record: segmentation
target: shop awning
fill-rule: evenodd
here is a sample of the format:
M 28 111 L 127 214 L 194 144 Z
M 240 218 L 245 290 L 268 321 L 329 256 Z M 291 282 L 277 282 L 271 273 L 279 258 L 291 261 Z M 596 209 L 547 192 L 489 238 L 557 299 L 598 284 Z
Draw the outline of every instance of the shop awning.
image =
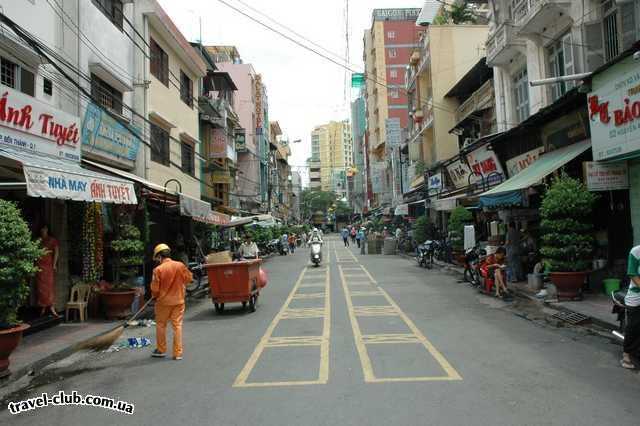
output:
M 165 188 L 134 174 L 112 167 L 96 162 L 87 159 L 83 159 L 82 162 L 110 173 L 121 177 L 128 180 L 139 183 L 149 188 L 159 192 L 164 192 Z M 167 188 L 167 192 L 171 194 L 175 194 L 175 192 L 170 190 L 170 188 Z
M 481 194 L 481 202 L 484 206 L 485 198 L 509 192 L 525 189 L 534 186 L 544 178 L 580 155 L 591 147 L 591 141 L 587 140 L 582 142 L 570 145 L 547 153 L 540 156 L 538 160 L 516 175 L 488 191 Z
M 138 204 L 133 184 L 129 181 L 107 175 L 82 168 L 79 163 L 41 155 L 37 155 L 3 146 L 0 150 L 0 156 L 4 157 L 22 164 L 26 183 L 27 194 L 32 197 L 38 197 L 90 202 L 101 202 L 119 204 Z

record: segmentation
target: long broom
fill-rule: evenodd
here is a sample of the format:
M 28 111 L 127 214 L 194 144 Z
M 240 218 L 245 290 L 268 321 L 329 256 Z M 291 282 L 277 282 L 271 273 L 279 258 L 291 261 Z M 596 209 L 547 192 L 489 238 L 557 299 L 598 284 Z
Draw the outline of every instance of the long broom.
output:
M 113 329 L 97 336 L 88 339 L 77 344 L 74 348 L 76 350 L 86 350 L 99 351 L 107 349 L 112 345 L 120 338 L 128 324 L 140 315 L 147 307 L 153 299 L 152 297 L 132 316 L 121 324 Z

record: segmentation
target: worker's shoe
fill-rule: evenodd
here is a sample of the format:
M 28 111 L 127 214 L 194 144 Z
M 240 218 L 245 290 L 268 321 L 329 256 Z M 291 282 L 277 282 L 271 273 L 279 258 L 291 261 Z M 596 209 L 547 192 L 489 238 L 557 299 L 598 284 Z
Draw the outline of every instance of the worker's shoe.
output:
M 157 349 L 156 349 L 152 352 L 151 356 L 154 357 L 160 358 L 164 358 L 166 355 L 165 353 L 161 352 Z
M 174 355 L 173 360 L 181 360 L 184 358 L 181 356 L 175 356 Z

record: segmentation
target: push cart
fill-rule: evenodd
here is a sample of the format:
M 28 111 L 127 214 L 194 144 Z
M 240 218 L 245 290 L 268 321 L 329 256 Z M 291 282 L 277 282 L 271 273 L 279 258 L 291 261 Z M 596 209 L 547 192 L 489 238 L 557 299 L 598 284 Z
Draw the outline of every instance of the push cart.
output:
M 210 293 L 216 312 L 221 313 L 224 309 L 226 303 L 242 303 L 243 308 L 249 307 L 250 312 L 254 312 L 256 307 L 258 297 L 260 293 L 260 282 L 259 278 L 261 259 L 223 263 L 208 264 L 204 265 L 208 275 Z

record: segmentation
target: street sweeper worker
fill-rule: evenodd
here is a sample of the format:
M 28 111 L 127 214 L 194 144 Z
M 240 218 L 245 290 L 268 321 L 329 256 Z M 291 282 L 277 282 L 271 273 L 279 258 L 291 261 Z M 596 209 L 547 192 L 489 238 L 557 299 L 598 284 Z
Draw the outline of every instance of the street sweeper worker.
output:
M 185 309 L 185 286 L 193 280 L 191 273 L 184 263 L 172 260 L 169 246 L 165 244 L 158 244 L 153 250 L 153 259 L 159 265 L 154 268 L 151 286 L 152 294 L 156 301 L 155 306 L 156 336 L 157 345 L 152 354 L 153 357 L 165 357 L 167 349 L 166 330 L 168 320 L 172 322 L 173 336 L 173 360 L 181 360 L 183 352 L 182 341 L 182 325 Z

